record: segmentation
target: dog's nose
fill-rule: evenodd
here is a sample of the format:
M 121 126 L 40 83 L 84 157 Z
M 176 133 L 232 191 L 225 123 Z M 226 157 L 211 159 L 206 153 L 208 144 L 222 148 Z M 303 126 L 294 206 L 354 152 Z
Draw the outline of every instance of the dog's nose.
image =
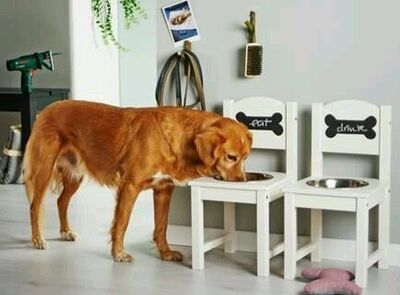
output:
M 215 175 L 214 178 L 217 180 L 225 180 L 222 176 L 218 174 L 219 175 Z

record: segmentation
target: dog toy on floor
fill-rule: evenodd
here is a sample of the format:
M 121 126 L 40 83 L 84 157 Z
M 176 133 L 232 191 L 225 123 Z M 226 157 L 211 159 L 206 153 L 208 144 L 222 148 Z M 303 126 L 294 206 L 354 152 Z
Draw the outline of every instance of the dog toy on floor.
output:
M 318 269 L 310 268 L 302 271 L 301 275 L 305 278 L 312 281 L 307 284 L 304 288 L 306 294 L 315 294 L 325 295 L 332 294 L 353 295 L 357 295 L 361 294 L 362 289 L 356 284 L 352 281 L 354 278 L 354 274 L 348 271 L 339 269 L 332 268 L 324 269 Z

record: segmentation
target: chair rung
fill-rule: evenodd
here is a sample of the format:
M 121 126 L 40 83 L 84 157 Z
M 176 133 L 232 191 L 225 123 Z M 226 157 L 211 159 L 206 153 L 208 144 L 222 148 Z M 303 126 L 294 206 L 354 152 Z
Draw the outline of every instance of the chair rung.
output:
M 379 261 L 379 260 L 382 256 L 382 251 L 381 251 L 378 249 L 375 251 L 370 255 L 369 256 L 367 262 L 367 268 L 371 267 L 374 264 Z
M 282 242 L 278 244 L 270 250 L 270 254 L 269 258 L 271 258 L 275 256 L 280 254 L 280 253 L 284 252 L 284 242 Z
M 309 254 L 315 250 L 317 250 L 319 246 L 319 242 L 317 241 L 318 242 L 310 243 L 304 246 L 297 250 L 297 256 L 296 261 L 300 260 L 301 259 Z
M 227 239 L 227 235 L 223 235 L 225 236 L 222 236 L 213 240 L 208 241 L 204 243 L 204 253 L 205 253 L 223 244 L 224 244 Z

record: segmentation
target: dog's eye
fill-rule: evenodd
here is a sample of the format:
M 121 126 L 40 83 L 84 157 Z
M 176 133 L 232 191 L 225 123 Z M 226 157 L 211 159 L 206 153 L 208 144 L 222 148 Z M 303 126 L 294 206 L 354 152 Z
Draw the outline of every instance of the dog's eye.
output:
M 227 157 L 228 160 L 231 161 L 236 162 L 237 160 L 237 156 L 236 155 L 232 155 L 228 154 Z

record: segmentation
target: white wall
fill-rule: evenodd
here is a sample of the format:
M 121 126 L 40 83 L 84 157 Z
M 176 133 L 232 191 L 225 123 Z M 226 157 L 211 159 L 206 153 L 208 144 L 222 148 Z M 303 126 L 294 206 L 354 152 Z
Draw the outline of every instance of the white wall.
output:
M 120 8 L 119 15 L 119 37 L 121 44 L 128 50 L 119 52 L 120 89 L 121 106 L 155 106 L 156 103 L 154 94 L 157 76 L 157 63 L 156 52 L 157 48 L 156 19 L 156 0 L 147 0 L 140 3 L 145 10 L 148 17 L 136 24 L 133 24 L 129 30 L 126 29 L 123 18 L 123 12 Z
M 70 37 L 71 75 L 71 97 L 74 99 L 80 99 L 101 102 L 116 105 L 120 105 L 119 92 L 119 70 L 118 49 L 114 46 L 105 46 L 99 34 L 94 20 L 92 14 L 90 1 L 75 0 L 71 0 L 69 9 L 70 27 L 69 25 Z M 117 1 L 112 2 L 114 33 L 118 35 L 118 18 Z

